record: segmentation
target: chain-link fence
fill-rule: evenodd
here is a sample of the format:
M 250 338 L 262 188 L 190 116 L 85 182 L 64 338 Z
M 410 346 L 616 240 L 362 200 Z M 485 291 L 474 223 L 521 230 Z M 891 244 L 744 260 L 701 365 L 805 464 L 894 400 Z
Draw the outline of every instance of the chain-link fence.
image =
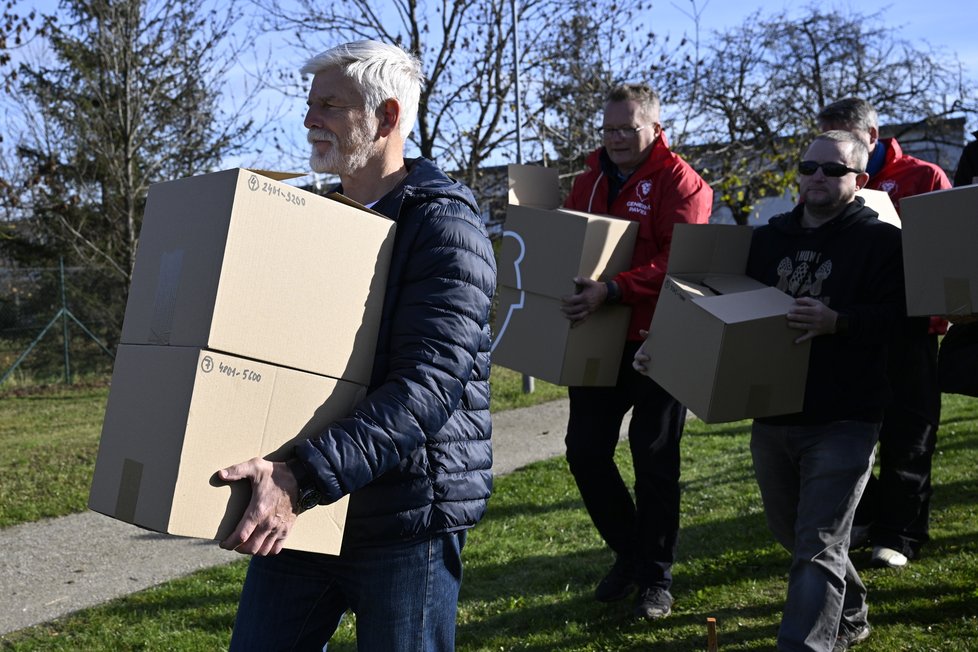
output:
M 113 279 L 107 279 L 104 271 L 89 268 L 54 266 L 39 268 L 0 268 L 0 390 L 10 386 L 58 382 L 70 383 L 78 379 L 108 378 L 111 373 L 114 353 L 119 331 L 119 299 L 115 301 L 98 298 L 107 296 L 106 289 L 119 283 Z

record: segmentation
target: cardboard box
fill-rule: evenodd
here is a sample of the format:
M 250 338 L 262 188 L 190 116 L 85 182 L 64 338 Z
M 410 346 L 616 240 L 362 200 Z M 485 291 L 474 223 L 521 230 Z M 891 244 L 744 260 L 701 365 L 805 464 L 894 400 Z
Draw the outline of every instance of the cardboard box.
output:
M 394 222 L 355 205 L 305 192 L 258 172 L 236 169 L 154 185 L 149 192 L 122 332 L 121 343 L 202 347 L 365 384 L 369 383 L 394 234 Z
M 332 421 L 348 415 L 366 391 L 360 385 L 194 347 L 121 345 L 118 350 L 89 501 L 90 509 L 148 529 L 176 535 L 221 540 L 234 530 L 251 496 L 247 482 L 220 484 L 214 477 L 217 470 L 261 455 L 275 461 L 287 459 L 295 442 L 322 431 Z M 300 514 L 285 546 L 289 548 L 338 555 L 342 541 L 348 498 Z
M 505 342 L 493 351 L 493 363 L 560 385 L 591 386 L 611 386 L 616 383 L 631 310 L 621 306 L 604 307 L 573 329 L 560 310 L 560 299 L 501 286 L 498 290 L 498 303 L 495 331 L 497 335 L 494 343 Z
M 865 200 L 865 205 L 878 213 L 880 221 L 902 228 L 902 223 L 899 215 L 889 196 L 886 192 L 882 191 L 863 188 L 857 191 L 856 195 L 861 197 Z
M 937 315 L 970 315 L 978 313 L 978 258 L 973 249 L 978 239 L 978 186 L 964 186 L 900 199 L 903 225 L 903 251 L 908 315 L 916 316 Z
M 560 299 L 576 292 L 573 278 L 582 277 L 604 281 L 629 268 L 634 249 L 638 223 L 628 220 L 561 209 L 557 172 L 550 168 L 511 165 L 509 169 L 510 181 L 509 205 L 500 252 L 497 281 L 499 289 L 494 325 L 493 362 L 560 385 L 615 385 L 631 313 L 628 306 L 606 306 L 573 329 L 560 311 Z
M 785 315 L 794 298 L 744 275 L 752 236 L 751 227 L 677 224 L 674 230 L 668 273 L 650 328 L 650 336 L 642 346 L 651 358 L 648 375 L 704 421 L 712 423 L 793 413 L 803 408 L 810 343 L 794 344 L 799 332 L 787 328 Z

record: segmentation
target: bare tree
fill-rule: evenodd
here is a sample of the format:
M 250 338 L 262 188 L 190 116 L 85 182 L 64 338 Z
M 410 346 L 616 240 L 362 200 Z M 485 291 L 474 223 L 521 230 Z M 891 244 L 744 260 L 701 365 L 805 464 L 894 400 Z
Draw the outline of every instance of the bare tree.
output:
M 426 78 L 420 101 L 417 132 L 413 140 L 422 156 L 434 159 L 478 189 L 481 169 L 495 154 L 513 145 L 516 131 L 513 83 L 512 45 L 514 36 L 513 5 L 517 8 L 521 43 L 520 64 L 525 75 L 540 67 L 540 39 L 563 9 L 557 0 L 440 0 L 428 2 L 416 0 L 351 0 L 341 3 L 322 4 L 313 0 L 274 0 L 266 10 L 271 28 L 292 34 L 308 55 L 345 41 L 368 38 L 396 44 L 420 57 Z
M 16 78 L 16 69 L 10 70 L 11 58 L 10 51 L 23 45 L 24 39 L 29 31 L 30 23 L 36 15 L 36 11 L 32 10 L 26 14 L 18 13 L 16 0 L 7 0 L 0 16 L 0 77 L 3 81 L 3 88 L 5 92 L 10 93 L 12 87 L 12 83 Z
M 881 26 L 880 14 L 844 13 L 811 8 L 798 19 L 781 12 L 766 16 L 757 11 L 738 26 L 714 35 L 702 65 L 699 97 L 687 99 L 699 117 L 695 133 L 699 146 L 686 152 L 717 192 L 719 201 L 730 208 L 737 223 L 745 223 L 756 203 L 764 197 L 779 196 L 795 187 L 795 164 L 801 148 L 816 131 L 814 116 L 822 106 L 845 96 L 861 96 L 875 105 L 884 120 L 916 121 L 961 110 L 969 103 L 969 92 L 961 82 L 960 66 L 926 46 L 914 46 Z
M 675 84 L 682 78 L 674 73 L 677 68 L 687 65 L 684 61 L 688 44 L 685 38 L 673 45 L 669 36 L 660 37 L 651 30 L 652 3 L 642 0 L 627 0 L 608 4 L 599 12 L 591 1 L 574 0 L 563 4 L 563 8 L 541 42 L 541 64 L 537 70 L 538 78 L 530 80 L 539 91 L 531 100 L 539 101 L 541 108 L 532 124 L 544 145 L 544 153 L 555 155 L 562 172 L 571 174 L 582 169 L 585 157 L 602 143 L 598 131 L 607 92 L 615 85 L 626 82 L 648 82 L 667 103 L 676 94 Z

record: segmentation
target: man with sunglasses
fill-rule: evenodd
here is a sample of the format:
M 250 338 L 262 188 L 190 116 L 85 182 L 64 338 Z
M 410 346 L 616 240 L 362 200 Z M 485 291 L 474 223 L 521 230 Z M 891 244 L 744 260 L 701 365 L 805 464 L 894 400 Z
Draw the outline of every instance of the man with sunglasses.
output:
M 919 555 L 921 547 L 929 540 L 929 526 L 931 487 L 931 468 L 940 418 L 940 394 L 937 371 L 938 335 L 946 332 L 946 321 L 936 318 L 916 317 L 903 320 L 902 327 L 893 331 L 888 369 L 892 398 L 885 411 L 879 442 L 880 465 L 879 478 L 871 477 L 855 518 L 852 537 L 854 547 L 869 542 L 873 546 L 872 561 L 875 566 L 897 568 Z M 888 192 L 898 212 L 901 198 L 952 187 L 942 168 L 903 153 L 895 138 L 879 139 L 878 114 L 867 101 L 856 98 L 846 98 L 826 106 L 816 117 L 821 130 L 840 129 L 854 133 L 870 150 L 867 188 Z
M 588 169 L 576 179 L 564 207 L 580 211 L 606 214 L 640 223 L 630 268 L 606 283 L 575 277 L 579 292 L 566 298 L 562 310 L 571 322 L 580 322 L 604 305 L 620 303 L 633 308 L 617 384 L 612 387 L 569 387 L 570 413 L 566 439 L 567 461 L 593 522 L 617 559 L 595 591 L 595 599 L 604 603 L 625 599 L 639 588 L 633 614 L 641 619 L 658 619 L 670 615 L 673 599 L 670 591 L 679 530 L 680 488 L 680 441 L 687 409 L 655 383 L 632 368 L 631 361 L 643 338 L 640 331 L 648 328 L 666 272 L 674 223 L 707 223 L 712 207 L 713 191 L 690 166 L 669 150 L 660 122 L 660 100 L 654 91 L 645 84 L 625 84 L 609 92 L 600 129 L 604 145 L 587 158 Z M 635 474 L 634 501 L 613 458 L 623 419 L 630 408 L 632 413 L 628 434 Z
M 800 202 L 791 212 L 779 215 L 754 231 L 747 271 L 750 276 L 796 297 L 786 317 L 788 327 L 800 331 L 796 342 L 812 341 L 802 412 L 754 420 L 750 450 L 768 525 L 777 540 L 792 553 L 786 602 L 778 635 L 778 650 L 842 651 L 869 636 L 865 588 L 848 557 L 850 529 L 855 510 L 870 473 L 888 388 L 885 377 L 887 331 L 901 319 L 905 309 L 900 230 L 885 223 L 854 194 L 868 182 L 866 147 L 858 138 L 846 131 L 831 131 L 816 137 L 799 165 Z

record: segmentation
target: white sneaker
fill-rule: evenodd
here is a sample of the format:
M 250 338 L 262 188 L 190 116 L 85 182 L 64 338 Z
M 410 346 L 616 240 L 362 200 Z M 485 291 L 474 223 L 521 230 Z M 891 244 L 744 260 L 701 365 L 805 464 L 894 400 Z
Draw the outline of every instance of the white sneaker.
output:
M 883 567 L 894 568 L 900 568 L 905 566 L 908 562 L 908 558 L 903 554 L 895 550 L 881 546 L 875 546 L 872 551 L 872 561 L 874 565 Z

